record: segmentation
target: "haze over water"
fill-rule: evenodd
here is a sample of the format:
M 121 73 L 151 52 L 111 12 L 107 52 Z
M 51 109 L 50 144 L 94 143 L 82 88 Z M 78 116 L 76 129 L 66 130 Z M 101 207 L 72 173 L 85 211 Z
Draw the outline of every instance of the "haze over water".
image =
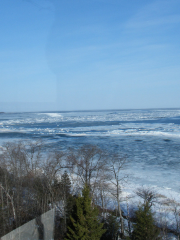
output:
M 84 144 L 94 144 L 105 150 L 112 152 L 120 152 L 122 156 L 126 155 L 129 163 L 126 172 L 130 175 L 130 182 L 138 186 L 145 185 L 151 186 L 167 190 L 167 192 L 170 187 L 172 191 L 179 192 L 180 186 L 179 174 L 180 166 L 180 109 L 145 109 L 141 110 L 120 110 L 86 111 L 52 112 L 10 113 L 0 113 L 0 143 L 1 147 L 6 141 L 18 141 L 43 139 L 43 143 L 47 151 L 60 150 L 64 150 L 70 147 L 78 147 Z

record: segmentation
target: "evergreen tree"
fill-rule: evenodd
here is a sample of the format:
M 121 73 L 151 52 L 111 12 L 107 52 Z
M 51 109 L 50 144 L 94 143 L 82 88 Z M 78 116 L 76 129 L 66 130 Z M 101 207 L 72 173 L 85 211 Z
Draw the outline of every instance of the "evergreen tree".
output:
M 69 217 L 72 210 L 72 206 L 73 206 L 75 200 L 74 199 L 72 195 L 71 197 L 71 182 L 68 174 L 66 170 L 63 175 L 61 177 L 61 181 L 59 181 L 56 179 L 55 178 L 53 193 L 57 202 L 60 202 L 61 214 L 60 216 L 56 216 L 56 220 L 58 223 L 55 227 L 55 239 L 64 239 L 64 237 L 67 231 L 67 222 L 69 221 Z
M 61 178 L 60 186 L 61 188 L 61 192 L 63 199 L 67 199 L 69 197 L 71 188 L 71 182 L 69 177 L 67 171 L 65 171 Z
M 82 197 L 79 196 L 76 200 L 76 204 L 74 206 L 72 211 L 72 215 L 70 217 L 70 221 L 68 225 L 68 228 L 66 240 L 99 240 L 102 235 L 106 230 L 102 229 L 103 225 L 102 223 L 99 223 L 98 218 L 98 211 L 95 207 L 94 210 L 91 205 L 91 199 L 89 195 L 90 193 L 89 188 L 86 184 L 82 192 Z
M 101 240 L 116 240 L 118 235 L 119 229 L 119 220 L 118 222 L 117 217 L 110 214 L 111 215 L 108 215 L 104 222 L 104 224 L 103 228 L 106 229 L 106 232 L 102 235 Z
M 61 188 L 61 195 L 63 203 L 64 209 L 64 217 L 62 223 L 63 232 L 65 233 L 67 230 L 67 224 L 69 209 L 69 205 L 68 207 L 70 200 L 69 202 L 71 187 L 71 182 L 67 172 L 65 171 L 61 178 L 60 186 Z
M 134 229 L 133 234 L 133 240 L 157 240 L 161 239 L 159 236 L 159 232 L 158 228 L 154 225 L 154 219 L 149 205 L 146 203 L 139 207 L 139 208 L 135 213 L 135 223 L 133 226 Z

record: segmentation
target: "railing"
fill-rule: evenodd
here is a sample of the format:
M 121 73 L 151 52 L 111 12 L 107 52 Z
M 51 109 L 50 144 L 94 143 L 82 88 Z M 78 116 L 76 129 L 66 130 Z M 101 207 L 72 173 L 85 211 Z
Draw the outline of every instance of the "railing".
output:
M 53 240 L 54 238 L 54 223 L 55 209 L 53 209 L 49 211 L 36 218 L 9 233 L 2 237 L 1 240 Z

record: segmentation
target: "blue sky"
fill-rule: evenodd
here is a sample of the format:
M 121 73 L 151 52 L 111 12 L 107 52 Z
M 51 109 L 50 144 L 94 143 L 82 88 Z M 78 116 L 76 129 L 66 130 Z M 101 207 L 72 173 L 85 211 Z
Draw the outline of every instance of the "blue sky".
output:
M 180 0 L 174 0 L 145 0 L 35 0 L 8 0 L 0 2 L 0 85 L 0 111 L 30 111 L 108 109 L 143 108 L 159 108 L 180 107 Z

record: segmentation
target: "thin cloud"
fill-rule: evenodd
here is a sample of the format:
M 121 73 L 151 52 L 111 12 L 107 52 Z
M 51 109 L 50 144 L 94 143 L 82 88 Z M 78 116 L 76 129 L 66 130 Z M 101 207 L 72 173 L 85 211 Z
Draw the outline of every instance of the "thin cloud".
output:
M 158 27 L 162 25 L 176 24 L 180 23 L 180 14 L 174 12 L 174 9 L 176 9 L 176 5 L 178 4 L 179 6 L 179 2 L 175 1 L 155 1 L 154 3 L 148 4 L 144 7 L 139 10 L 135 15 L 124 24 L 124 26 L 128 31 L 128 29 L 132 31 L 132 29 L 136 30 L 138 29 L 150 27 Z M 174 8 L 172 8 L 173 5 Z

